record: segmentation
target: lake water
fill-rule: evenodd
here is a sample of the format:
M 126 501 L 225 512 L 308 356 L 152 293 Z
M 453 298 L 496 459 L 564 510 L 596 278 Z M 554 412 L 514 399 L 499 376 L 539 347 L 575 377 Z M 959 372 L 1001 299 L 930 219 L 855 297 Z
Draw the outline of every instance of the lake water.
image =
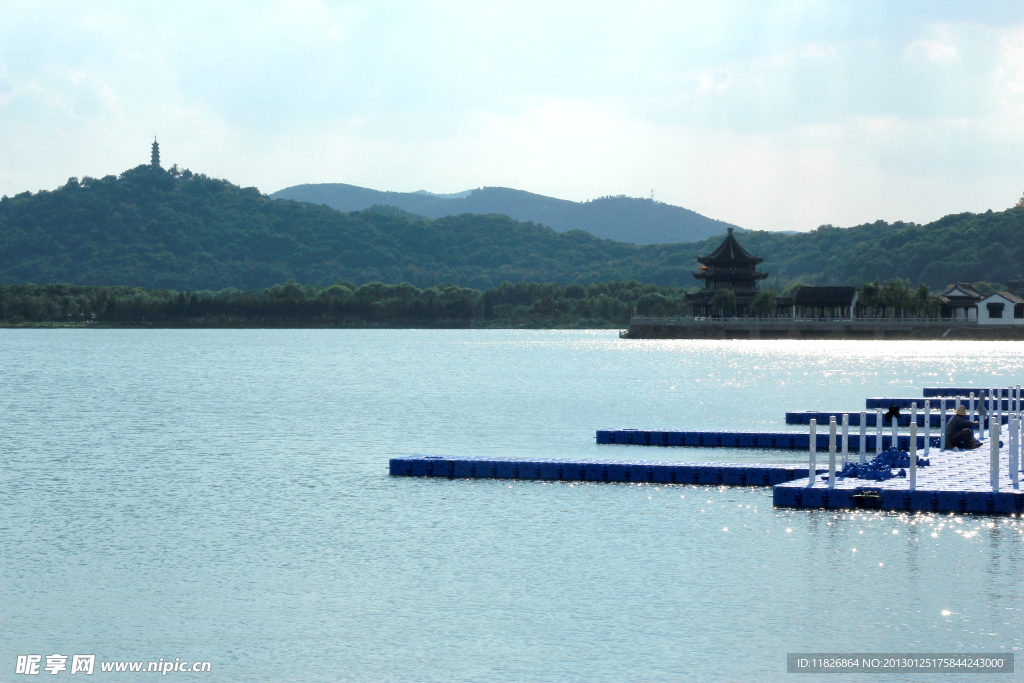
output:
M 170 672 L 168 678 L 220 681 L 787 681 L 786 652 L 1020 652 L 1024 642 L 1024 519 L 774 510 L 769 488 L 439 480 L 388 477 L 388 458 L 415 453 L 478 456 L 585 457 L 782 462 L 804 460 L 803 453 L 744 450 L 661 449 L 595 445 L 596 428 L 781 429 L 786 409 L 862 410 L 865 396 L 913 395 L 927 385 L 1024 383 L 1019 342 L 626 341 L 607 331 L 179 330 L 7 330 L 0 333 L 3 552 L 0 556 L 0 680 L 13 680 L 17 654 L 96 654 L 96 676 L 107 681 L 140 677 L 99 672 L 101 661 L 204 660 L 213 668 L 203 675 Z

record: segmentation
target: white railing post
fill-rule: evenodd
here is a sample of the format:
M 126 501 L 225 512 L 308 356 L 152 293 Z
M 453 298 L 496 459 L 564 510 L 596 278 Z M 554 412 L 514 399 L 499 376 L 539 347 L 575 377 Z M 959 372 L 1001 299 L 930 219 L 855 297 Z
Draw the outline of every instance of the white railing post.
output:
M 909 456 L 909 490 L 913 492 L 916 488 L 917 456 L 917 425 L 916 420 L 912 420 L 910 425 L 909 446 L 908 452 Z
M 990 481 L 993 493 L 998 491 L 999 461 L 998 427 L 992 422 L 990 422 L 989 432 L 990 444 Z
M 1003 413 L 1003 389 L 999 389 L 998 391 L 997 406 L 998 422 L 1001 426 L 1003 423 L 1002 419 Z
M 930 400 L 925 400 L 924 405 L 924 447 L 923 449 L 924 457 L 928 458 L 930 451 Z
M 883 414 L 881 409 L 877 407 L 876 412 L 876 456 L 882 452 L 883 430 Z
M 860 462 L 863 465 L 866 461 L 866 412 L 862 411 L 860 414 L 860 430 L 859 434 L 860 440 L 859 446 Z
M 918 406 L 917 402 L 912 402 L 910 408 L 911 412 L 910 423 L 916 424 L 916 420 L 918 412 Z
M 946 400 L 944 397 L 940 399 L 941 404 L 940 411 L 940 450 L 946 450 Z
M 1014 412 L 1020 412 L 1021 406 L 1021 385 L 1016 385 L 1015 397 Z
M 991 387 L 988 391 L 987 400 L 987 418 L 990 424 L 996 417 L 994 391 Z
M 898 451 L 898 420 L 895 416 L 891 416 L 891 439 L 890 448 L 894 448 Z
M 809 439 L 809 463 L 808 467 L 809 475 L 809 483 L 808 487 L 813 487 L 815 482 L 816 474 L 816 429 L 817 421 L 812 418 L 810 422 Z
M 836 440 L 837 424 L 834 416 L 831 416 L 829 430 L 829 465 L 828 486 L 829 490 L 835 486 L 836 472 Z
M 842 466 L 845 467 L 848 461 L 849 447 L 849 414 L 843 413 L 842 430 Z
M 977 421 L 977 418 L 974 392 L 969 392 L 969 405 L 970 419 L 972 422 Z M 979 421 L 978 430 L 978 440 L 980 441 L 983 433 L 981 430 L 981 426 Z M 972 435 L 974 429 L 972 426 Z
M 1019 455 L 1020 433 L 1020 421 L 1016 416 L 1011 415 L 1008 422 L 1009 434 L 1009 466 L 1011 481 L 1015 489 L 1018 486 L 1020 465 Z
M 956 410 L 957 412 L 962 405 L 962 403 L 961 398 L 958 396 L 956 399 Z M 966 406 L 964 406 L 965 408 L 965 413 L 966 411 Z M 972 435 L 973 433 L 973 426 L 972 429 Z

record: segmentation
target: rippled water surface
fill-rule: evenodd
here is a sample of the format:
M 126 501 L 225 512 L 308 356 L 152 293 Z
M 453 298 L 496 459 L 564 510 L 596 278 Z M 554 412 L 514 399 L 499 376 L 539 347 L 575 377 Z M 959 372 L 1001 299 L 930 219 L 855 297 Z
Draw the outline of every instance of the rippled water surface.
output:
M 503 456 L 600 457 L 771 462 L 803 460 L 801 453 L 748 450 L 655 449 L 594 445 L 596 428 L 782 429 L 785 410 L 862 410 L 865 396 L 919 396 L 924 385 L 975 384 L 1002 386 L 1024 382 L 1019 342 L 762 342 L 624 341 L 609 331 L 373 331 L 10 330 L 0 332 L 1 455 L 0 680 L 12 680 L 17 654 L 97 654 L 97 661 L 181 659 L 213 662 L 205 681 L 632 681 L 787 680 L 786 652 L 1016 652 L 1024 646 L 1024 524 L 1017 518 L 775 511 L 769 489 L 389 478 L 387 459 L 413 453 Z

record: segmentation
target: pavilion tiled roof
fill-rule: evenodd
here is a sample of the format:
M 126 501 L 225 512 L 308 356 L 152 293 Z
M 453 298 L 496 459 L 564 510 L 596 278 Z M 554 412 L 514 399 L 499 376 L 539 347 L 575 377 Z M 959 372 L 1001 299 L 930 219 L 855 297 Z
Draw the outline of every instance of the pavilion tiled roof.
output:
M 955 283 L 938 296 L 940 299 L 946 301 L 979 301 L 985 297 L 974 289 L 972 286 L 966 283 Z M 961 290 L 965 294 L 952 294 L 957 289 Z
M 755 257 L 740 246 L 733 233 L 733 228 L 729 228 L 727 237 L 717 249 L 707 256 L 697 258 L 698 262 L 704 265 L 724 266 L 737 265 L 743 265 L 750 266 L 760 264 L 764 259 L 759 257 Z

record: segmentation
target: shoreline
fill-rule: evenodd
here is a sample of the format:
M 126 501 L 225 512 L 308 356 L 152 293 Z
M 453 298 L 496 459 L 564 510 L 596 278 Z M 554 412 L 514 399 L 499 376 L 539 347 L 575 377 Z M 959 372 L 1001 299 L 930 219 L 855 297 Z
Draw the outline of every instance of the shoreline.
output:
M 625 325 L 600 326 L 596 325 L 490 325 L 462 324 L 440 325 L 365 324 L 353 325 L 341 325 L 281 324 L 277 325 L 259 324 L 218 323 L 186 325 L 159 323 L 113 323 L 21 322 L 16 323 L 0 322 L 0 329 L 378 329 L 401 330 L 451 330 L 455 329 L 492 330 L 598 330 L 619 331 L 621 335 Z
M 622 338 L 632 339 L 790 339 L 823 340 L 827 339 L 872 341 L 877 340 L 1024 340 L 1024 325 L 984 325 L 956 320 L 900 318 L 828 319 L 746 319 L 742 318 L 697 320 L 634 317 Z
M 327 324 L 252 324 L 212 322 L 208 324 L 197 324 L 82 322 L 0 322 L 0 330 L 76 329 L 81 330 L 156 330 L 160 329 L 199 330 L 498 330 L 589 330 L 618 331 L 619 339 L 629 341 L 656 340 L 713 340 L 775 341 L 779 340 L 916 341 L 1024 341 L 1024 327 L 1000 327 L 944 328 L 940 331 L 885 329 L 850 330 L 806 327 L 783 330 L 767 330 L 748 325 L 720 325 L 698 329 L 683 329 L 666 326 L 654 326 L 592 325 L 488 325 L 455 323 L 444 325 L 383 324 L 368 323 L 347 325 Z

